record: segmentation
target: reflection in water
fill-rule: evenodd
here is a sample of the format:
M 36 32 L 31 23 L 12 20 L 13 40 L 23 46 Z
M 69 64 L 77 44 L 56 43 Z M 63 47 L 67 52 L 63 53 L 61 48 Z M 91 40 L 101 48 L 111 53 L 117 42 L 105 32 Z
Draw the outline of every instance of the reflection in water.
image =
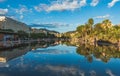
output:
M 6 64 L 6 63 L 11 60 L 25 54 L 30 51 L 30 50 L 34 48 L 35 49 L 39 47 L 41 48 L 45 48 L 51 46 L 49 45 L 53 46 L 58 45 L 54 43 L 56 42 L 48 42 L 50 43 L 41 42 L 41 44 L 38 44 L 34 43 L 30 45 L 26 45 L 18 48 L 5 50 L 1 50 L 0 53 L 0 67 L 7 67 L 10 65 Z
M 40 72 L 43 71 L 44 72 L 48 72 L 46 71 L 50 72 L 49 75 L 51 75 L 51 76 L 56 74 L 57 75 L 58 74 L 60 76 L 82 76 L 80 75 L 84 76 L 84 72 L 83 72 L 80 70 L 74 67 L 71 67 L 59 66 L 45 65 L 44 67 L 39 65 L 40 66 L 36 66 L 35 69 L 36 70 Z
M 99 46 L 83 45 L 77 44 L 78 47 L 77 48 L 75 44 L 71 44 L 75 46 L 73 46 L 72 47 L 70 43 L 64 42 L 68 44 L 57 44 L 60 42 L 56 42 L 52 41 L 54 42 L 44 43 L 46 42 L 41 42 L 38 44 L 31 44 L 31 45 L 18 48 L 7 51 L 0 51 L 0 76 L 120 76 L 119 70 L 120 66 L 120 53 L 119 49 L 113 46 Z
M 23 55 L 29 51 L 30 49 L 30 47 L 28 46 L 24 46 L 26 47 L 15 48 L 17 49 L 12 49 L 1 51 L 0 52 L 0 62 L 6 62 L 19 56 Z
M 106 73 L 110 76 L 115 76 L 112 72 L 111 70 L 106 70 Z
M 96 72 L 93 70 L 91 70 L 90 73 L 91 76 L 96 76 Z
M 92 63 L 93 58 L 92 60 L 93 56 L 97 58 L 95 59 L 99 59 L 103 61 L 103 62 L 107 62 L 112 58 L 120 58 L 120 51 L 117 47 L 113 46 L 98 46 L 96 47 L 88 45 L 80 45 L 77 49 L 77 53 L 81 55 L 84 55 L 90 63 L 91 61 Z

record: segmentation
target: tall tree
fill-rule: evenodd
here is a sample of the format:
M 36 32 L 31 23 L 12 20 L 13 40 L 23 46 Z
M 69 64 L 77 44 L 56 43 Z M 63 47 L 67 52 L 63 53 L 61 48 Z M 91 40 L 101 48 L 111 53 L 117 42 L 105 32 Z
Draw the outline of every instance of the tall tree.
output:
M 88 21 L 88 25 L 90 29 L 90 35 L 92 32 L 92 27 L 94 23 L 94 21 L 91 17 Z
M 76 29 L 79 34 L 83 37 L 83 36 L 85 32 L 85 25 L 81 25 L 76 28 L 78 29 Z
M 92 26 L 94 23 L 94 21 L 91 17 L 88 21 L 88 24 Z

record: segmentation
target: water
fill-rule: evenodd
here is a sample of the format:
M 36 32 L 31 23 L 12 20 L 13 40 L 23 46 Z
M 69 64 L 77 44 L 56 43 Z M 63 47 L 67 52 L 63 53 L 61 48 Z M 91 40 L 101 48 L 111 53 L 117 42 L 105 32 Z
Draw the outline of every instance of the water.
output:
M 86 45 L 80 46 L 79 47 L 68 45 L 70 46 L 68 46 L 64 44 L 51 45 L 46 44 L 42 45 L 26 46 L 6 51 L 0 51 L 0 76 L 120 76 L 120 71 L 119 73 L 120 67 L 120 52 L 118 48 L 117 49 L 112 47 L 100 47 L 84 46 Z

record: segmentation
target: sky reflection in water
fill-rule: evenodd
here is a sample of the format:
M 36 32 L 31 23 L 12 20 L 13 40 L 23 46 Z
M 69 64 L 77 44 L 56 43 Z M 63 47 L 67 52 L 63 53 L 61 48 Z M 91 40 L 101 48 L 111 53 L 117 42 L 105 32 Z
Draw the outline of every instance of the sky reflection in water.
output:
M 0 76 L 120 76 L 119 70 L 120 66 L 120 59 L 118 58 L 112 58 L 106 63 L 102 61 L 100 60 L 102 59 L 97 59 L 93 56 L 92 55 L 93 61 L 91 62 L 90 63 L 84 55 L 81 55 L 76 52 L 76 50 L 77 48 L 73 46 L 59 45 L 55 46 L 51 46 L 46 48 L 38 48 L 35 50 L 27 52 L 26 54 L 11 60 L 6 63 L 0 63 Z

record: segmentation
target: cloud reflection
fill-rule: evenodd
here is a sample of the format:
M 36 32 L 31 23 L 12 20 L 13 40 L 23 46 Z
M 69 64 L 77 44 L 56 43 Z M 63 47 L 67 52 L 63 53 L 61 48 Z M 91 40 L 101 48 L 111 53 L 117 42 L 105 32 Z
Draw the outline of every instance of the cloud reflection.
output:
M 62 50 L 54 49 L 44 49 L 46 50 L 42 49 L 44 50 L 38 50 L 34 51 L 34 53 L 39 54 L 50 54 L 54 55 L 61 54 L 71 54 L 75 51 L 66 50 Z
M 90 75 L 92 76 L 96 76 L 96 73 L 93 69 L 91 72 L 90 70 Z
M 70 76 L 68 75 L 73 76 L 85 76 L 85 72 L 82 71 L 77 68 L 73 67 L 59 66 L 48 65 L 42 66 L 43 65 L 39 65 L 35 67 L 35 70 L 42 72 L 40 71 L 44 72 L 48 72 L 48 71 L 52 74 L 58 74 L 59 72 L 59 75 L 57 76 Z
M 108 69 L 107 71 L 106 69 L 106 73 L 110 76 L 115 76 L 112 72 L 112 71 Z
M 0 67 L 9 67 L 9 64 L 0 62 Z M 0 76 L 1 76 L 1 75 L 0 74 Z

